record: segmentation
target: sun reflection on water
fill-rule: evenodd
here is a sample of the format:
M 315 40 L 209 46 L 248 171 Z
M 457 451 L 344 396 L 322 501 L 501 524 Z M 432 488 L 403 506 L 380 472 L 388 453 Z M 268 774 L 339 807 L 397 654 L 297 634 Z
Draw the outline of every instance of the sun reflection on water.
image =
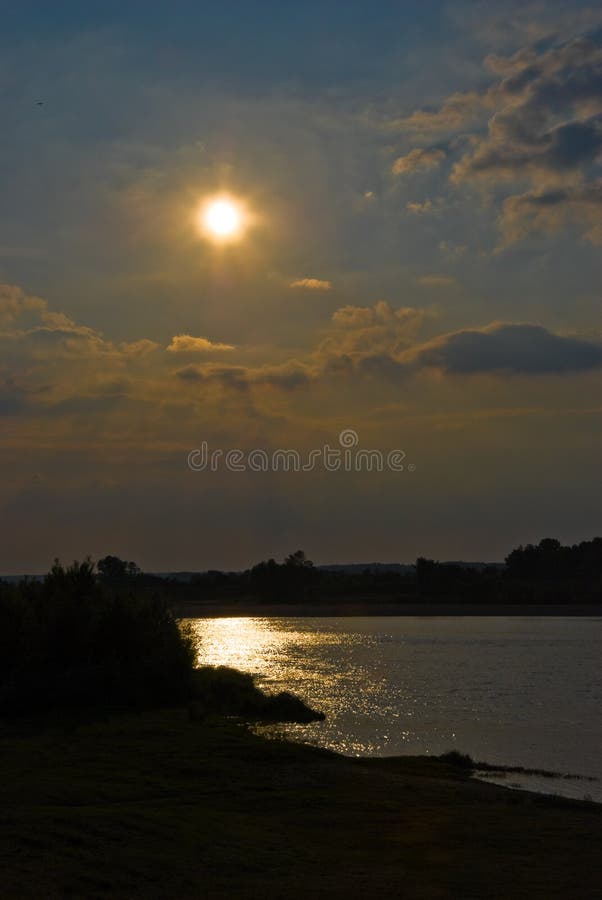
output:
M 404 740 L 412 734 L 406 723 L 414 715 L 409 697 L 406 717 L 383 700 L 388 685 L 358 661 L 357 646 L 381 642 L 382 638 L 341 629 L 316 629 L 309 620 L 251 617 L 214 619 L 189 620 L 199 639 L 198 665 L 221 665 L 230 666 L 255 674 L 258 685 L 269 692 L 284 690 L 293 691 L 313 707 L 326 713 L 327 721 L 302 725 L 290 724 L 257 729 L 275 735 L 285 735 L 325 746 L 350 755 L 363 755 L 383 751 L 389 741 L 388 728 L 379 729 L 378 722 L 383 716 L 399 725 L 397 736 Z M 373 734 L 358 737 L 357 721 L 377 719 Z
M 258 618 L 243 617 L 237 618 L 228 618 L 197 620 L 189 620 L 199 637 L 199 647 L 198 660 L 199 665 L 219 665 L 230 666 L 256 674 L 262 681 L 277 677 L 281 669 L 283 650 L 301 639 L 307 640 L 309 634 L 301 635 L 289 630 L 274 627 L 273 620 Z
M 337 618 L 291 618 L 243 617 L 189 620 L 199 640 L 199 664 L 231 666 L 255 674 L 258 686 L 270 693 L 289 690 L 326 715 L 326 721 L 302 725 L 280 725 L 267 731 L 353 755 L 380 755 L 441 753 L 455 748 L 491 762 L 597 775 L 602 780 L 598 749 L 602 735 L 602 686 L 599 673 L 602 620 L 507 619 Z

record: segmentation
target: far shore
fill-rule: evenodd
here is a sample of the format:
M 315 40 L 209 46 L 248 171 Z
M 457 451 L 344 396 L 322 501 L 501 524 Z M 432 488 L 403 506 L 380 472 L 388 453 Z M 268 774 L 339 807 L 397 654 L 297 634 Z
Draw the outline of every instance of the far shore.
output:
M 188 618 L 252 617 L 359 617 L 382 616 L 426 616 L 431 617 L 460 616 L 511 616 L 602 617 L 602 604 L 473 604 L 449 602 L 445 603 L 402 603 L 373 601 L 340 603 L 326 602 L 286 603 L 277 604 L 263 603 L 242 599 L 238 601 L 195 601 L 179 602 L 174 605 L 176 616 Z

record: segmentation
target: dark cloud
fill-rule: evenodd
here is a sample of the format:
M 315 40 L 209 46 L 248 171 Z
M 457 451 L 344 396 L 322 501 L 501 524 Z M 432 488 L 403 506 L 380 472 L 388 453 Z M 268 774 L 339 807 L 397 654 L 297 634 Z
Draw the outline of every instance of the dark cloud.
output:
M 17 415 L 31 410 L 35 404 L 37 399 L 47 393 L 49 385 L 37 386 L 31 385 L 26 378 L 20 377 L 6 371 L 0 374 L 0 416 L 8 416 Z
M 208 366 L 188 365 L 178 370 L 174 373 L 177 378 L 185 382 L 212 384 L 216 384 L 241 391 L 245 391 L 254 385 L 273 387 L 288 391 L 294 390 L 308 383 L 314 375 L 303 364 L 292 361 L 282 365 L 256 367 L 232 366 Z
M 293 362 L 280 366 L 265 367 L 264 369 L 254 373 L 253 378 L 254 383 L 265 385 L 285 390 L 294 390 L 307 384 L 316 376 L 307 366 Z
M 10 376 L 5 377 L 0 377 L 0 416 L 10 416 L 19 414 L 26 408 L 27 404 L 25 393 L 18 387 Z
M 437 368 L 449 374 L 478 374 L 482 373 L 517 374 L 566 374 L 584 372 L 602 367 L 602 345 L 577 338 L 555 334 L 538 325 L 496 323 L 482 330 L 463 330 L 442 336 L 407 353 L 401 362 L 409 365 Z
M 246 391 L 250 385 L 248 369 L 241 366 L 202 366 L 188 365 L 178 370 L 174 373 L 177 378 L 185 382 L 216 384 L 241 391 Z
M 559 374 L 568 375 L 587 372 L 602 367 L 602 344 L 575 337 L 555 334 L 539 325 L 519 323 L 494 323 L 482 329 L 465 329 L 438 336 L 432 340 L 407 349 L 382 348 L 359 353 L 338 352 L 331 345 L 322 365 L 322 375 L 335 377 L 359 375 L 395 380 L 407 377 L 423 369 L 436 369 L 448 375 L 540 375 Z
M 481 177 L 485 175 L 497 175 L 501 177 L 526 174 L 537 177 L 564 172 L 594 161 L 602 151 L 602 117 L 596 116 L 584 121 L 576 121 L 554 127 L 544 132 L 530 129 L 534 123 L 525 121 L 517 112 L 510 112 L 496 118 L 490 126 L 490 139 L 483 142 L 478 150 L 472 155 L 465 157 L 455 166 L 453 180 L 459 181 L 472 177 Z
M 557 230 L 568 220 L 575 222 L 584 232 L 586 237 L 594 244 L 602 244 L 602 179 L 589 184 L 530 191 L 509 197 L 504 201 L 500 221 L 506 242 L 511 244 L 533 230 Z
M 205 376 L 204 372 L 200 367 L 193 365 L 188 365 L 174 372 L 175 377 L 183 381 L 199 382 L 204 380 Z
M 417 111 L 401 125 L 408 127 L 451 132 L 473 127 L 475 118 L 484 113 L 489 115 L 487 127 L 449 142 L 448 149 L 463 148 L 449 178 L 454 184 L 476 181 L 497 194 L 504 193 L 507 198 L 523 197 L 522 201 L 503 205 L 500 224 L 508 242 L 525 236 L 529 231 L 550 225 L 550 217 L 532 215 L 532 208 L 539 203 L 538 198 L 555 196 L 553 226 L 574 222 L 575 203 L 588 207 L 585 236 L 596 242 L 601 230 L 597 203 L 588 201 L 587 191 L 598 192 L 599 165 L 602 160 L 602 50 L 598 35 L 593 35 L 543 50 L 533 47 L 524 48 L 508 57 L 490 55 L 484 62 L 496 79 L 485 91 L 451 95 L 435 112 Z M 398 161 L 402 167 L 421 160 L 425 150 L 416 149 Z M 568 192 L 564 198 L 557 186 L 571 184 L 579 197 Z M 504 186 L 522 182 L 524 194 L 518 194 Z M 517 222 L 521 212 L 525 215 L 522 223 Z

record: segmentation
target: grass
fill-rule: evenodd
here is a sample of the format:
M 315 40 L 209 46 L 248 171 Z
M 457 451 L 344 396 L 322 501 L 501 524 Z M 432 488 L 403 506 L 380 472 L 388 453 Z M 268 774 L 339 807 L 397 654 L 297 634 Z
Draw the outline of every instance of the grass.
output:
M 184 707 L 83 719 L 72 712 L 8 723 L 0 728 L 0 896 L 5 900 L 69 898 L 132 898 L 182 900 L 189 898 L 371 897 L 444 898 L 600 898 L 602 807 L 520 793 L 469 780 L 463 768 L 438 758 L 350 759 L 315 748 L 259 738 L 241 726 L 212 715 L 196 721 Z

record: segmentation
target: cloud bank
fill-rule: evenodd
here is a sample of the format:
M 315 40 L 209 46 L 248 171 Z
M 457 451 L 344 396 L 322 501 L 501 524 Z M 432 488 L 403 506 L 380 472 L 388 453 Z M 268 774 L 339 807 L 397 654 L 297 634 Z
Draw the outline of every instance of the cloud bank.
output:
M 526 47 L 509 56 L 489 55 L 484 62 L 493 80 L 486 90 L 452 94 L 436 111 L 419 110 L 395 124 L 403 130 L 456 134 L 449 145 L 460 152 L 451 168 L 450 183 L 456 186 L 474 184 L 496 198 L 502 195 L 499 222 L 504 246 L 513 243 L 536 231 L 553 231 L 571 224 L 591 243 L 602 244 L 602 48 L 597 33 L 542 50 L 536 46 Z M 405 174 L 439 165 L 447 155 L 441 150 L 415 148 L 392 164 L 394 174 Z

